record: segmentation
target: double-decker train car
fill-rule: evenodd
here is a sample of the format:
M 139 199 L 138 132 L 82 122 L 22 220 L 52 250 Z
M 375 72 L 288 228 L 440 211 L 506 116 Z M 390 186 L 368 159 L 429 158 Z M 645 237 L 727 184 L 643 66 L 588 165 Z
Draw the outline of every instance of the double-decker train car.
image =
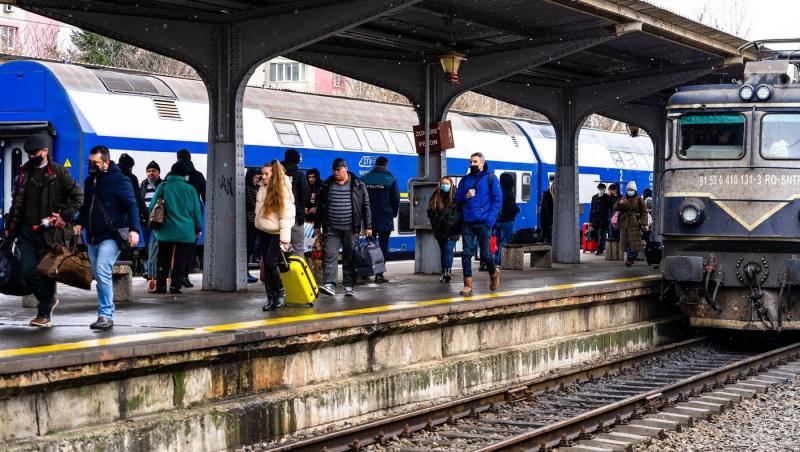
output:
M 124 152 L 135 158 L 134 174 L 142 180 L 148 161 L 157 161 L 165 174 L 175 160 L 175 152 L 183 147 L 191 151 L 194 167 L 205 173 L 208 130 L 207 90 L 201 81 L 126 71 L 47 62 L 21 60 L 0 64 L 0 149 L 2 160 L 2 183 L 0 189 L 3 211 L 8 212 L 17 170 L 26 158 L 21 145 L 32 132 L 49 131 L 54 139 L 52 157 L 66 166 L 77 180 L 84 180 L 87 152 L 98 143 L 108 146 L 115 160 Z M 385 155 L 404 193 L 409 179 L 416 176 L 418 158 L 413 143 L 412 126 L 419 122 L 414 110 L 408 106 L 259 88 L 248 88 L 244 97 L 244 164 L 253 168 L 273 159 L 282 159 L 286 148 L 297 148 L 301 154 L 301 169 L 319 168 L 323 178 L 329 176 L 332 159 L 344 156 L 351 171 L 360 176 L 370 170 L 378 156 Z M 476 115 L 454 112 L 448 115 L 454 130 L 456 148 L 447 151 L 447 168 L 452 175 L 466 174 L 470 153 L 482 151 L 497 175 L 508 172 L 516 179 L 516 200 L 521 209 L 515 229 L 538 226 L 538 203 L 547 187 L 548 175 L 555 172 L 555 134 L 548 123 Z M 652 185 L 652 145 L 648 137 L 632 138 L 626 134 L 587 130 L 580 135 L 581 199 L 584 222 L 588 216 L 588 204 L 598 181 L 625 181 L 633 179 L 643 188 Z M 396 230 L 390 241 L 390 252 L 396 257 L 413 253 L 415 232 L 410 228 L 407 194 L 403 194 Z
M 800 282 L 800 113 L 800 87 L 797 83 L 795 61 L 778 59 L 746 63 L 744 82 L 739 84 L 689 86 L 678 90 L 670 99 L 668 107 L 669 142 L 663 177 L 664 196 L 662 206 L 663 257 L 661 268 L 665 282 L 664 293 L 673 295 L 694 326 L 742 330 L 799 329 L 800 308 L 796 287 Z

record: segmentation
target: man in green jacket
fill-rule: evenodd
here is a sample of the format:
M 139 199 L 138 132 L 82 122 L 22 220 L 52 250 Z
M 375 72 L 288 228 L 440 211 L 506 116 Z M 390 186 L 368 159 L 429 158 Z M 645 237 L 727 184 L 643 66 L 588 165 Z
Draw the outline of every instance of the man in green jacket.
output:
M 202 225 L 201 207 L 197 193 L 193 187 L 186 182 L 187 169 L 181 163 L 177 163 L 172 166 L 171 171 L 164 182 L 158 186 L 149 207 L 151 212 L 159 200 L 163 198 L 165 209 L 164 223 L 157 232 L 158 248 L 158 262 L 156 276 L 156 288 L 154 293 L 167 293 L 167 278 L 171 275 L 171 283 L 168 291 L 172 294 L 180 294 L 183 281 L 188 274 L 195 245 L 200 233 Z

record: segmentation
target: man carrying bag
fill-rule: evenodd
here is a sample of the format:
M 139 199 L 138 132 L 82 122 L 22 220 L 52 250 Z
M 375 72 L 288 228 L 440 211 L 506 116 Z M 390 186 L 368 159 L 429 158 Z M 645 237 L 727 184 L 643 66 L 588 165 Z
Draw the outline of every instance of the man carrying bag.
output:
M 109 150 L 104 146 L 96 146 L 89 152 L 89 175 L 85 181 L 85 190 L 86 194 L 75 231 L 79 235 L 85 227 L 88 240 L 88 252 L 94 277 L 97 282 L 98 304 L 98 319 L 90 325 L 90 329 L 107 330 L 113 327 L 113 319 L 115 308 L 113 301 L 112 268 L 121 250 L 134 246 L 138 243 L 139 213 L 136 199 L 130 181 L 110 158 Z

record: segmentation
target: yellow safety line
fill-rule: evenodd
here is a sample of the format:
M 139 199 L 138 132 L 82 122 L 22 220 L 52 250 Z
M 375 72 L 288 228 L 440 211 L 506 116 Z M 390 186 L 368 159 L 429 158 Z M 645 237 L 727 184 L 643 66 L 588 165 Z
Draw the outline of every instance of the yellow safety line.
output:
M 661 279 L 660 275 L 620 278 L 611 280 L 595 281 L 521 289 L 464 297 L 443 298 L 417 302 L 400 302 L 395 304 L 355 309 L 337 312 L 305 314 L 294 316 L 215 325 L 203 327 L 137 334 L 67 343 L 4 350 L 0 350 L 0 358 L 5 358 L 28 355 L 60 352 L 168 338 L 179 338 L 203 334 L 238 330 L 336 318 L 403 310 L 469 301 L 475 301 L 513 296 L 528 295 L 548 291 L 554 291 L 611 284 Z

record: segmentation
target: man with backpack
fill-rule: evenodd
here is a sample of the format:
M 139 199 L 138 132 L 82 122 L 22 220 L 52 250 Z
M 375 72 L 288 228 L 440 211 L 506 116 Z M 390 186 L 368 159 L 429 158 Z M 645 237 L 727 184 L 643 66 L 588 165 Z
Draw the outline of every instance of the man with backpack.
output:
M 471 262 L 476 250 L 476 243 L 480 246 L 480 261 L 485 264 L 490 275 L 490 290 L 496 290 L 499 286 L 499 270 L 490 251 L 490 242 L 491 232 L 502 206 L 502 192 L 498 180 L 490 170 L 482 153 L 476 152 L 470 156 L 470 170 L 468 175 L 461 179 L 455 197 L 456 202 L 462 207 L 462 265 L 464 277 L 464 289 L 460 292 L 462 296 L 469 296 L 473 294 Z

